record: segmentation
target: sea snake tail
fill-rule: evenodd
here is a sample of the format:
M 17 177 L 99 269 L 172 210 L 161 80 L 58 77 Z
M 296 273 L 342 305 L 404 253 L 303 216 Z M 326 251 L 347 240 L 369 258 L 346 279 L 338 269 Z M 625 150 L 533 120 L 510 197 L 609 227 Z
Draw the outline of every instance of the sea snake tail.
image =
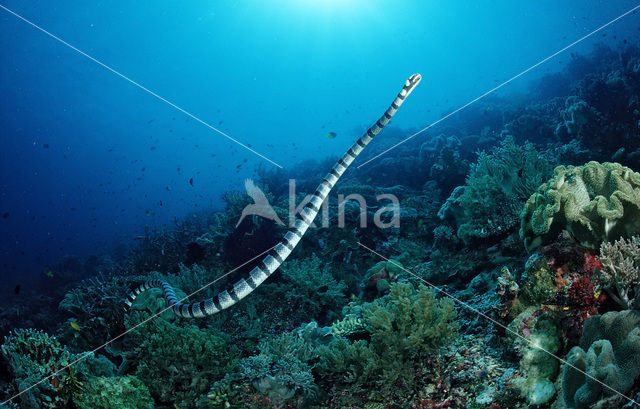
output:
M 321 205 L 339 179 L 354 160 L 373 139 L 389 122 L 407 97 L 421 80 L 420 74 L 414 74 L 407 81 L 387 110 L 351 147 L 333 167 L 316 190 L 313 196 L 297 217 L 293 226 L 285 235 L 281 242 L 274 247 L 269 253 L 246 277 L 241 279 L 230 288 L 213 297 L 200 302 L 186 304 L 179 301 L 171 285 L 161 280 L 151 280 L 142 284 L 131 292 L 124 303 L 130 307 L 137 296 L 143 291 L 156 287 L 162 289 L 167 305 L 171 307 L 174 313 L 182 317 L 191 318 L 210 316 L 232 306 L 248 295 L 277 270 L 295 248 L 318 213 Z

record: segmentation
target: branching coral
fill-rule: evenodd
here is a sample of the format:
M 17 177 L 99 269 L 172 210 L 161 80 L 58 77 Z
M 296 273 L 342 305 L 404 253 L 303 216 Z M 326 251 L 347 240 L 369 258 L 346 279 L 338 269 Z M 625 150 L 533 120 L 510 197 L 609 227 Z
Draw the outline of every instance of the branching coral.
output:
M 52 376 L 53 373 L 75 361 L 78 357 L 70 353 L 62 346 L 56 338 L 41 331 L 30 329 L 19 329 L 6 338 L 2 348 L 2 353 L 12 369 L 14 380 L 19 391 L 23 392 L 19 397 L 22 409 L 34 409 L 67 407 L 81 392 L 86 370 L 86 362 L 79 363 Z M 48 381 L 40 382 L 47 377 L 51 377 Z
M 214 382 L 233 370 L 238 362 L 239 352 L 237 348 L 229 344 L 229 338 L 215 329 L 200 329 L 194 325 L 177 326 L 168 322 L 164 318 L 159 317 L 130 331 L 127 340 L 131 346 L 129 351 L 125 354 L 126 364 L 122 371 L 132 373 L 147 385 L 157 403 L 162 405 L 173 404 L 183 408 L 193 408 L 197 397 L 206 393 Z M 147 313 L 138 311 L 129 315 L 125 320 L 128 327 L 137 324 L 143 318 L 148 317 Z
M 403 283 L 391 284 L 391 290 L 389 294 L 370 303 L 364 304 L 362 308 L 363 319 L 370 341 L 362 340 L 351 342 L 343 338 L 338 338 L 330 344 L 319 348 L 320 361 L 317 367 L 321 375 L 332 381 L 360 386 L 375 384 L 379 387 L 390 388 L 398 382 L 408 385 L 413 384 L 416 372 L 413 367 L 417 362 L 421 362 L 456 337 L 457 325 L 451 322 L 455 316 L 453 302 L 448 299 L 436 299 L 434 291 L 422 285 L 415 289 L 411 284 Z
M 613 300 L 624 309 L 628 309 L 632 307 L 637 296 L 640 285 L 640 236 L 635 236 L 628 240 L 622 238 L 613 243 L 605 242 L 600 246 L 600 261 L 603 267 L 600 272 L 601 282 Z
M 332 338 L 329 328 L 319 328 L 315 322 L 311 322 L 302 326 L 295 331 L 285 333 L 264 339 L 258 344 L 259 354 L 242 360 L 239 365 L 239 379 L 249 381 L 260 392 L 275 400 L 288 400 L 297 394 L 303 397 L 312 397 L 316 395 L 317 390 L 311 370 L 317 357 L 317 347 L 329 342 Z
M 312 257 L 302 260 L 292 260 L 282 267 L 282 274 L 287 283 L 279 288 L 281 295 L 279 302 L 289 306 L 290 311 L 301 318 L 315 319 L 319 322 L 330 321 L 338 315 L 335 308 L 346 303 L 346 286 L 334 278 L 328 265 L 324 264 L 320 258 L 314 254 Z

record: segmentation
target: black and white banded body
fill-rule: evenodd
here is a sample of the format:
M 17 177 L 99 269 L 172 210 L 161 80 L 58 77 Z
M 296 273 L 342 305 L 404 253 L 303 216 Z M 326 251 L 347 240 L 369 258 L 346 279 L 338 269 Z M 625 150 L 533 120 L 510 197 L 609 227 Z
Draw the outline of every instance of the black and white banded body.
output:
M 142 284 L 130 293 L 125 301 L 127 308 L 131 306 L 134 300 L 141 292 L 154 287 L 161 288 L 166 301 L 176 315 L 187 318 L 194 318 L 212 315 L 232 306 L 247 296 L 275 272 L 291 253 L 299 242 L 318 213 L 322 203 L 326 198 L 331 190 L 349 166 L 363 150 L 388 123 L 421 79 L 420 74 L 414 74 L 407 81 L 392 103 L 381 117 L 351 147 L 333 167 L 316 190 L 309 202 L 297 216 L 294 224 L 285 235 L 281 242 L 274 247 L 269 253 L 246 277 L 241 279 L 230 288 L 221 292 L 217 295 L 204 301 L 188 304 L 180 302 L 170 284 L 161 280 L 151 280 Z

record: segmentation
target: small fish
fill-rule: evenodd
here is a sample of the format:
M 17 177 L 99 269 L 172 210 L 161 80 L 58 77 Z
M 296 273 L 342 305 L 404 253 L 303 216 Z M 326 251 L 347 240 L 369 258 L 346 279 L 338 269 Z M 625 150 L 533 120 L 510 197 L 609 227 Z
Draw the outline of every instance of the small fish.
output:
M 155 120 L 155 118 L 152 118 L 154 119 L 149 119 L 151 120 L 147 121 L 147 124 L 150 124 L 154 122 Z
M 150 216 L 151 212 L 148 208 L 145 212 L 146 216 Z
M 334 132 L 329 132 L 324 136 L 327 138 L 332 139 L 336 138 L 337 134 Z
M 166 191 L 171 191 L 171 189 L 168 185 L 165 187 Z
M 189 179 L 189 183 L 192 187 L 193 186 L 194 182 L 193 178 L 191 178 Z
M 3 213 L 2 217 L 3 219 L 7 219 L 9 216 L 9 212 L 4 212 L 6 213 Z
M 45 272 L 44 270 L 44 275 L 49 278 L 53 278 L 54 277 L 54 273 L 50 270 L 46 270 Z
M 423 226 L 424 222 L 424 220 L 423 219 L 419 219 L 417 224 L 418 228 L 421 228 Z
M 156 149 L 156 147 L 155 146 L 151 146 L 150 149 L 151 151 L 155 151 Z
M 81 332 L 81 327 L 78 323 L 74 321 L 70 321 L 70 325 L 72 329 L 79 332 L 80 330 Z
M 18 295 L 20 293 L 21 287 L 20 285 L 16 285 L 16 287 L 14 289 L 14 294 Z
M 43 144 L 43 148 L 48 149 L 49 148 L 49 144 L 48 143 L 44 143 L 46 144 Z

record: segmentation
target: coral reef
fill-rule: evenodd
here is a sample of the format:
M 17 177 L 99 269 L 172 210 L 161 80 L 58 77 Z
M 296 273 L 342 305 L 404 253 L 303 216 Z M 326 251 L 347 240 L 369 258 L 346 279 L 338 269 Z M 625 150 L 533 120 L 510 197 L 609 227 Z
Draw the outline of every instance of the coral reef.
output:
M 640 47 L 628 44 L 617 49 L 597 45 L 590 55 L 572 54 L 564 70 L 543 76 L 527 95 L 488 96 L 439 124 L 435 134 L 405 141 L 407 130 L 392 127 L 363 154 L 363 160 L 386 154 L 360 169 L 349 169 L 323 205 L 322 214 L 281 269 L 235 307 L 196 322 L 185 320 L 168 311 L 158 288 L 141 294 L 126 314 L 121 304 L 131 286 L 149 279 L 162 279 L 176 287 L 180 298 L 197 291 L 190 301 L 206 299 L 233 284 L 256 264 L 234 268 L 276 243 L 285 229 L 256 215 L 237 222 L 249 198 L 243 190 L 223 193 L 223 210 L 192 212 L 176 217 L 171 227 L 150 227 L 111 256 L 65 257 L 41 275 L 38 288 L 17 287 L 0 298 L 0 335 L 7 335 L 0 360 L 0 391 L 4 397 L 26 392 L 8 405 L 9 409 L 56 408 L 268 409 L 338 408 L 379 409 L 629 408 L 633 405 L 581 371 L 633 398 L 640 396 L 639 357 L 640 221 L 640 157 Z M 258 167 L 254 178 L 282 220 L 312 191 L 336 158 L 317 158 L 282 169 Z M 128 329 L 132 331 L 53 378 L 47 376 Z M 420 284 L 421 280 L 437 285 L 466 305 L 455 311 L 452 302 Z M 360 195 L 366 203 L 340 200 L 351 194 Z M 391 261 L 383 261 L 359 245 L 370 247 Z M 289 179 L 295 180 L 295 192 L 289 192 Z
M 92 353 L 72 354 L 54 337 L 44 332 L 32 329 L 18 329 L 6 338 L 1 348 L 3 357 L 11 371 L 16 393 L 22 393 L 16 398 L 20 403 L 20 409 L 35 409 L 69 407 L 82 398 L 84 391 L 84 384 L 94 376 L 112 376 L 115 370 L 115 366 L 102 357 L 95 357 Z

